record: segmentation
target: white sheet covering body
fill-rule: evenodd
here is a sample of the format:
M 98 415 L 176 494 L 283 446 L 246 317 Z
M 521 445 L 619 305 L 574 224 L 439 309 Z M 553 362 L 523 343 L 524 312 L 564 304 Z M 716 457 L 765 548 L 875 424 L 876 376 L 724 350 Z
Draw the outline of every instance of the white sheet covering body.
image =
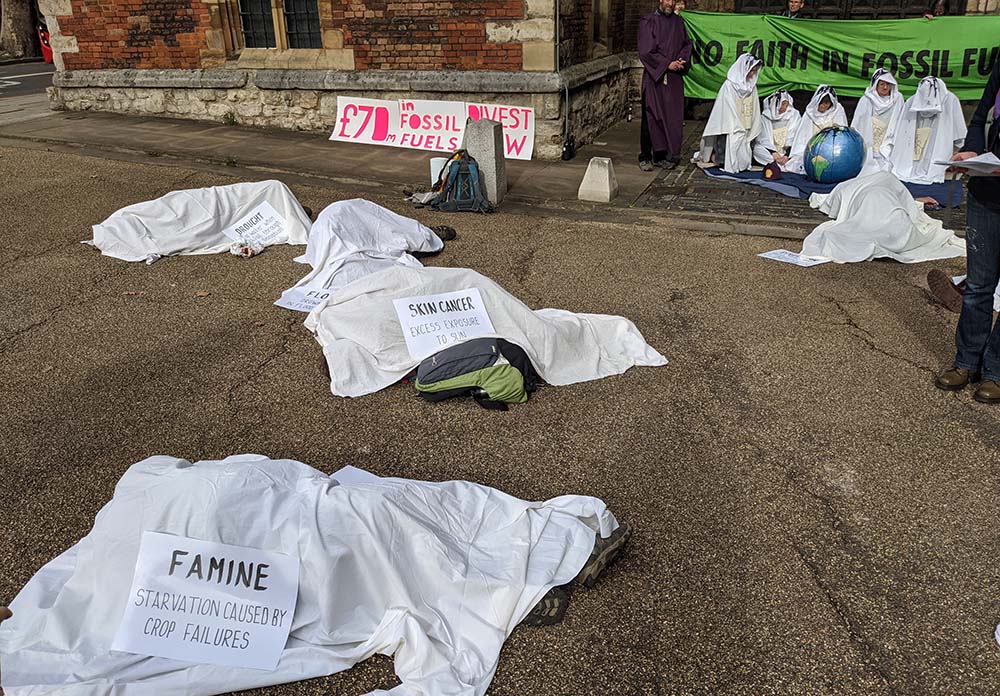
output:
M 552 385 L 565 385 L 619 374 L 634 366 L 657 366 L 666 364 L 666 359 L 646 342 L 634 324 L 623 317 L 593 314 L 578 314 L 556 309 L 532 310 L 493 281 L 469 269 L 431 268 L 411 268 L 398 266 L 361 279 L 335 293 L 308 316 L 305 324 L 323 348 L 331 376 L 331 390 L 335 395 L 353 397 L 372 393 L 397 382 L 420 363 L 410 356 L 393 303 L 393 299 L 440 294 L 474 288 L 479 288 L 497 336 L 507 339 L 524 349 L 542 378 Z
M 892 171 L 892 162 L 891 158 L 900 118 L 904 108 L 904 100 L 898 89 L 898 84 L 890 72 L 880 68 L 873 75 L 864 95 L 860 100 L 851 123 L 851 128 L 857 131 L 863 138 L 868 148 L 868 156 L 865 163 L 865 173 L 877 171 Z M 879 83 L 889 85 L 891 91 L 884 97 L 878 93 Z
M 160 198 L 131 205 L 117 211 L 100 224 L 93 226 L 93 239 L 87 242 L 100 250 L 104 255 L 123 260 L 152 262 L 163 256 L 213 254 L 228 251 L 235 240 L 223 234 L 223 230 L 235 224 L 263 203 L 267 203 L 285 220 L 285 232 L 270 244 L 305 244 L 309 233 L 310 219 L 287 186 L 280 181 L 268 180 L 197 189 L 174 191 Z
M 827 85 L 820 85 L 814 94 L 797 126 L 792 139 L 790 154 L 790 161 L 781 169 L 788 171 L 805 175 L 804 157 L 806 148 L 811 138 L 825 128 L 836 126 L 848 127 L 848 120 L 844 107 L 840 104 L 834 89 Z M 820 112 L 819 107 L 823 99 L 828 97 L 833 105 L 826 112 Z
M 724 171 L 735 173 L 748 170 L 752 164 L 752 144 L 761 132 L 761 116 L 759 99 L 756 87 L 757 75 L 755 71 L 762 62 L 751 54 L 742 54 L 729 69 L 727 79 L 719 90 L 701 140 L 700 161 L 707 163 L 712 161 L 718 140 L 725 138 L 725 159 L 723 163 L 716 162 Z
M 828 259 L 838 263 L 868 261 L 875 258 L 888 257 L 904 263 L 914 263 L 965 255 L 965 242 L 925 213 L 922 204 L 916 201 L 895 175 L 889 172 L 878 172 L 848 180 L 837 185 L 830 194 L 811 194 L 810 205 L 834 219 L 821 224 L 804 239 L 802 254 L 814 258 Z
M 286 292 L 286 296 L 302 289 L 335 290 L 365 276 L 398 264 L 418 268 L 423 265 L 408 252 L 439 252 L 445 244 L 429 227 L 364 199 L 352 199 L 333 203 L 326 207 L 318 216 L 310 232 L 306 253 L 294 260 L 312 266 L 312 271 Z
M 758 164 L 767 165 L 774 161 L 772 151 L 787 155 L 791 148 L 793 139 L 802 116 L 794 106 L 794 100 L 791 94 L 785 90 L 779 90 L 765 99 L 761 113 L 761 131 L 753 147 L 754 159 Z M 785 111 L 781 111 L 782 104 L 787 104 Z
M 586 562 L 598 533 L 607 537 L 618 524 L 599 499 L 563 495 L 544 503 L 525 502 L 484 486 L 458 481 L 439 483 L 377 478 L 346 470 L 344 484 L 296 461 L 241 454 L 221 461 L 190 462 L 159 455 L 133 465 L 117 484 L 113 498 L 100 512 L 89 535 L 40 570 L 11 603 L 16 616 L 0 627 L 1 682 L 7 696 L 195 696 L 228 692 L 311 678 L 342 671 L 376 653 L 395 655 L 395 669 L 403 684 L 382 693 L 394 696 L 482 696 L 494 675 L 503 641 L 550 587 L 571 581 Z M 292 554 L 300 558 L 298 598 L 290 635 L 275 671 L 193 664 L 108 650 L 128 599 L 142 532 L 148 530 Z
M 891 157 L 895 174 L 903 181 L 921 184 L 939 183 L 944 181 L 947 167 L 933 162 L 950 160 L 956 149 L 961 147 L 967 134 L 965 119 L 957 96 L 950 92 L 943 81 L 934 77 L 928 77 L 921 80 L 916 93 L 906 101 L 897 129 L 896 140 Z

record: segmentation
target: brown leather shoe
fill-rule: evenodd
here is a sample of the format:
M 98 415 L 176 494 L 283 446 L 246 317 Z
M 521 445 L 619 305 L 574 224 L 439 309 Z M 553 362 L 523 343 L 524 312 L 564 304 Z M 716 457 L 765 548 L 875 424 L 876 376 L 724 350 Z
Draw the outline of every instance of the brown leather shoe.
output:
M 935 380 L 935 386 L 941 390 L 950 391 L 957 391 L 962 389 L 967 386 L 970 382 L 975 382 L 979 380 L 979 375 L 970 370 L 954 367 L 941 373 Z
M 993 380 L 984 380 L 978 387 L 973 396 L 976 401 L 989 404 L 1000 403 L 1000 383 Z
M 940 269 L 932 269 L 927 276 L 927 280 L 930 291 L 936 300 L 950 311 L 957 313 L 961 313 L 963 302 L 963 293 L 961 289 L 953 283 L 950 276 Z

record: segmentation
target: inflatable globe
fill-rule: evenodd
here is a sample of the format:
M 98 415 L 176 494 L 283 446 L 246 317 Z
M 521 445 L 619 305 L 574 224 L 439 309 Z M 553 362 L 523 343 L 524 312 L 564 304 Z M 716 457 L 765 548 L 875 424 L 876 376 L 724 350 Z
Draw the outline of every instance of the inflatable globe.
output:
M 862 171 L 867 155 L 867 149 L 861 134 L 850 128 L 836 126 L 822 129 L 808 142 L 804 156 L 804 165 L 807 177 L 815 182 L 827 184 L 836 184 L 855 177 Z

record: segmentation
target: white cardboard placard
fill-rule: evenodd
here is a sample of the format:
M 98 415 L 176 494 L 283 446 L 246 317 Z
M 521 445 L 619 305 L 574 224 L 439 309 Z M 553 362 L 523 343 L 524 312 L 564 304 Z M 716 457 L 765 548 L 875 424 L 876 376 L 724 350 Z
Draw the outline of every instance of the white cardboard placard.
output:
M 111 650 L 168 658 L 187 662 L 274 670 L 288 638 L 297 596 L 299 563 L 297 558 L 285 554 L 146 531 L 142 538 L 132 585 L 124 614 L 112 644 Z
M 472 288 L 463 290 L 434 295 L 395 299 L 393 303 L 404 335 L 408 351 L 413 359 L 420 360 L 439 351 L 448 346 L 474 337 L 493 334 L 495 331 L 478 288 Z
M 264 201 L 233 225 L 224 229 L 222 233 L 235 241 L 245 242 L 251 245 L 268 246 L 286 233 L 286 222 L 283 216 L 277 212 L 269 202 Z
M 287 309 L 304 312 L 312 312 L 315 308 L 332 294 L 333 290 L 322 288 L 312 288 L 307 287 L 291 288 L 283 291 L 282 295 L 274 304 L 277 306 Z

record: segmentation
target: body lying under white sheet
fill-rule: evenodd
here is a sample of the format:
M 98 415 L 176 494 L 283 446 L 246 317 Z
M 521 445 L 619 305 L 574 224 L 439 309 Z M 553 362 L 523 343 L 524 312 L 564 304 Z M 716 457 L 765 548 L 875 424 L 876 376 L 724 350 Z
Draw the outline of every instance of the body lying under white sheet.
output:
M 174 191 L 154 200 L 133 204 L 117 211 L 100 224 L 93 226 L 93 239 L 87 242 L 100 250 L 104 255 L 127 261 L 144 261 L 151 263 L 164 256 L 213 254 L 227 251 L 237 241 L 238 233 L 228 237 L 225 231 L 265 204 L 269 205 L 284 223 L 284 230 L 267 244 L 305 244 L 309 233 L 310 221 L 304 210 L 287 186 L 279 181 L 270 180 L 204 188 Z
M 411 268 L 399 265 L 355 281 L 333 294 L 307 317 L 305 324 L 322 346 L 331 377 L 331 390 L 335 395 L 352 397 L 372 393 L 397 382 L 418 365 L 419 359 L 410 354 L 392 300 L 456 292 L 475 288 L 479 290 L 495 332 L 487 335 L 502 337 L 524 349 L 539 375 L 551 385 L 565 385 L 619 374 L 634 366 L 661 366 L 668 361 L 647 343 L 633 323 L 620 316 L 576 313 L 555 309 L 532 310 L 492 280 L 469 269 L 439 268 Z
M 413 219 L 402 216 L 363 198 L 334 202 L 319 214 L 311 229 L 305 254 L 294 260 L 311 266 L 312 270 L 291 288 L 285 291 L 276 304 L 285 308 L 309 311 L 315 304 L 308 301 L 309 296 L 316 298 L 320 291 L 331 291 L 339 289 L 358 279 L 398 264 L 418 268 L 423 265 L 410 253 L 416 252 L 435 253 L 443 249 L 444 243 L 430 228 Z
M 0 671 L 7 696 L 34 696 L 53 693 L 86 696 L 195 696 L 228 692 L 316 677 L 342 671 L 376 653 L 393 654 L 401 685 L 387 692 L 393 696 L 482 696 L 492 679 L 504 640 L 550 588 L 573 580 L 590 556 L 597 533 L 607 537 L 618 525 L 601 500 L 577 495 L 532 504 L 480 485 L 457 481 L 438 483 L 353 476 L 343 484 L 297 461 L 244 455 L 192 464 L 162 455 L 134 464 L 116 486 L 114 498 L 101 510 L 89 535 L 36 573 L 12 604 L 16 616 L 0 627 Z M 127 602 L 142 532 L 147 530 L 285 553 L 300 558 L 298 598 L 290 635 L 275 671 L 198 664 L 108 651 Z
M 906 264 L 965 255 L 965 242 L 923 211 L 923 203 L 917 202 L 893 173 L 879 172 L 849 180 L 837 185 L 830 194 L 812 194 L 809 204 L 834 219 L 818 225 L 803 242 L 802 254 L 809 257 L 828 259 L 840 263 L 865 261 L 886 256 Z

